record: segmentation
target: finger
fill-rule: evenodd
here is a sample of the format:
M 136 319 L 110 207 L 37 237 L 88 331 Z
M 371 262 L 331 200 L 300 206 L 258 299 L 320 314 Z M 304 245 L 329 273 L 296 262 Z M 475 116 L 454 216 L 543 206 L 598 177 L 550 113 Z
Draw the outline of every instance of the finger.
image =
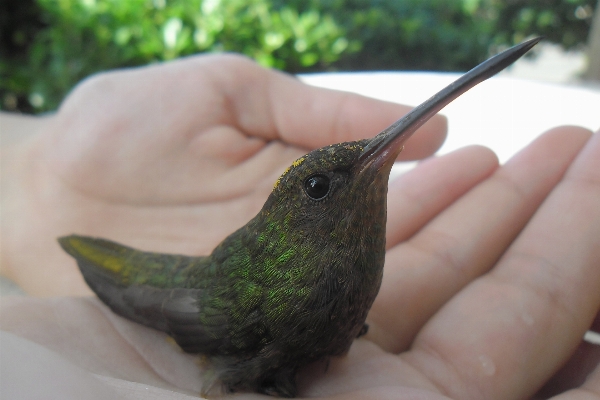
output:
M 297 146 L 310 149 L 334 143 L 355 140 L 372 137 L 411 110 L 413 108 L 388 102 L 377 100 L 354 94 L 309 86 L 286 74 L 262 68 L 243 57 L 222 56 L 204 59 L 209 72 L 227 95 L 227 102 L 233 105 L 236 120 L 243 131 L 269 140 L 280 139 Z M 409 160 L 422 158 L 435 152 L 444 141 L 447 127 L 446 120 L 443 116 L 436 116 L 426 123 L 412 139 L 401 155 L 402 159 Z
M 555 129 L 543 135 L 499 169 L 489 178 L 462 197 L 408 240 L 387 253 L 386 264 L 382 286 L 370 315 L 373 325 L 372 338 L 389 351 L 399 352 L 407 347 L 424 323 L 449 299 L 469 282 L 489 269 L 523 227 L 545 197 L 560 179 L 573 159 L 589 137 L 590 133 L 584 129 L 563 127 Z M 439 193 L 433 189 L 428 196 L 435 196 Z
M 416 367 L 436 380 L 438 387 L 458 398 L 524 398 L 532 395 L 571 356 L 600 309 L 600 269 L 597 264 L 600 257 L 600 134 L 596 134 L 585 145 L 560 182 L 552 191 L 527 225 L 490 273 L 475 281 L 453 298 L 424 328 L 414 342 L 412 351 L 407 357 Z M 562 135 L 564 146 L 573 137 Z
M 386 244 L 390 248 L 411 237 L 429 221 L 472 188 L 493 173 L 498 166 L 498 159 L 492 151 L 484 147 L 478 146 L 469 146 L 443 156 L 426 159 L 415 168 L 389 184 L 388 193 L 388 210 Z
M 442 156 L 428 159 L 420 163 L 417 167 L 390 183 L 388 194 L 388 212 L 386 244 L 388 250 L 413 235 L 429 221 L 465 193 L 493 173 L 499 164 L 495 154 L 486 148 L 478 146 L 470 146 Z M 370 312 L 368 320 L 370 327 L 367 338 L 376 342 L 389 350 L 393 347 L 392 343 L 395 339 L 388 323 L 390 309 L 397 293 L 387 276 L 388 271 L 384 270 L 384 281 L 380 292 Z

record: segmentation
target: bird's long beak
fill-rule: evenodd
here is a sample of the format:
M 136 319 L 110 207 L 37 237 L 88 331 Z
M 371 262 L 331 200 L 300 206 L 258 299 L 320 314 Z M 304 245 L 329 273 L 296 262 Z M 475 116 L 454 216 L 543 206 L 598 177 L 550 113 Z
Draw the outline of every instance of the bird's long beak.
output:
M 501 53 L 490 58 L 466 73 L 458 79 L 424 102 L 374 137 L 364 149 L 359 157 L 358 162 L 362 169 L 368 165 L 373 166 L 380 166 L 395 159 L 402 149 L 404 144 L 417 129 L 448 104 L 465 92 L 479 83 L 493 76 L 510 65 L 526 53 L 543 38 L 537 37 L 510 48 Z

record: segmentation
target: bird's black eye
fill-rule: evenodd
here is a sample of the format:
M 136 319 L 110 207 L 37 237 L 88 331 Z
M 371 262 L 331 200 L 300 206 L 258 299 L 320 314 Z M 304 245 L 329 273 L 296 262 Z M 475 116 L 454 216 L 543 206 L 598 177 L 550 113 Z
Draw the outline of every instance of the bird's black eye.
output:
M 305 181 L 304 185 L 304 189 L 307 195 L 311 198 L 315 200 L 320 200 L 327 196 L 330 188 L 330 181 L 329 177 L 325 175 L 318 174 L 310 177 Z

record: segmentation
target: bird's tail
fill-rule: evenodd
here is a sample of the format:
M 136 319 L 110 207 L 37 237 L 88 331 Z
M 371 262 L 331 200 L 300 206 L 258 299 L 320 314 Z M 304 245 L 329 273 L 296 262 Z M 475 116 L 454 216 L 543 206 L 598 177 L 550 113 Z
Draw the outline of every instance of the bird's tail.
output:
M 169 330 L 162 311 L 163 303 L 170 297 L 174 276 L 174 264 L 180 264 L 175 261 L 182 256 L 175 256 L 144 252 L 106 240 L 75 235 L 58 238 L 59 243 L 66 252 L 75 258 L 86 282 L 102 301 L 110 307 L 114 312 L 132 320 L 162 331 Z

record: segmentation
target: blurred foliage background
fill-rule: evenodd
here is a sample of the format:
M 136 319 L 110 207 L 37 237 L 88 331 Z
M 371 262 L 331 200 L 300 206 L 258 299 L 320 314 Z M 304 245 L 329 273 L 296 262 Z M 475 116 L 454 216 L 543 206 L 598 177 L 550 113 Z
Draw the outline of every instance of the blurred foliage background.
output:
M 63 98 L 76 83 L 87 76 L 102 70 L 148 64 L 202 52 L 239 52 L 253 58 L 262 65 L 290 72 L 384 70 L 427 70 L 464 71 L 501 49 L 533 35 L 544 35 L 550 41 L 571 49 L 585 44 L 597 0 L 446 0 L 96 0 L 1 0 L 0 8 L 0 107 L 5 110 L 37 113 L 56 109 Z

